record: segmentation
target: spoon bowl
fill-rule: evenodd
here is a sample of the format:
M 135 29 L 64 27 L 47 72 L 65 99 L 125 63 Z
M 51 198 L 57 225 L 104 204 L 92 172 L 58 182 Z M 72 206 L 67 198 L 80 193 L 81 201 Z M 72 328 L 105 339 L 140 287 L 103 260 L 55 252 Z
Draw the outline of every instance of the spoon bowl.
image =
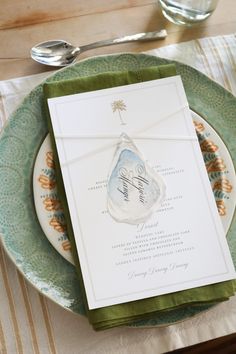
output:
M 69 65 L 75 62 L 79 54 L 87 50 L 96 48 L 106 46 L 131 42 L 140 41 L 148 41 L 166 38 L 167 34 L 166 30 L 160 30 L 162 31 L 148 32 L 140 33 L 128 36 L 95 42 L 84 46 L 76 47 L 69 43 L 63 40 L 52 40 L 45 42 L 40 43 L 35 46 L 31 49 L 31 58 L 36 61 L 42 64 L 53 66 L 58 66 L 60 67 Z
M 52 41 L 43 42 L 38 44 L 31 49 L 31 55 L 32 59 L 42 64 L 54 66 L 65 66 L 73 63 L 76 59 L 80 51 L 80 49 L 63 40 L 50 40 Z

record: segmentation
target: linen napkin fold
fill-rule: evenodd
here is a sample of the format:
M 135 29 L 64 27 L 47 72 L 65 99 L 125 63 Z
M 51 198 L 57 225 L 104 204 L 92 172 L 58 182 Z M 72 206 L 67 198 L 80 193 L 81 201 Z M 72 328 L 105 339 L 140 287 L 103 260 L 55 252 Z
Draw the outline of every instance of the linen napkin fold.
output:
M 130 324 L 134 321 L 157 317 L 159 312 L 170 311 L 174 311 L 184 306 L 203 304 L 214 304 L 226 300 L 234 294 L 234 281 L 227 281 L 216 284 L 205 286 L 163 295 L 101 308 L 89 310 L 87 303 L 85 291 L 72 227 L 62 178 L 50 116 L 47 104 L 47 99 L 49 98 L 62 96 L 91 91 L 118 86 L 126 85 L 176 75 L 176 70 L 173 64 L 154 67 L 150 67 L 134 71 L 114 72 L 109 72 L 87 77 L 82 77 L 68 80 L 44 83 L 44 94 L 47 120 L 53 148 L 56 168 L 58 193 L 63 205 L 67 226 L 68 236 L 71 242 L 73 253 L 82 291 L 87 317 L 95 330 L 107 329 L 112 327 Z

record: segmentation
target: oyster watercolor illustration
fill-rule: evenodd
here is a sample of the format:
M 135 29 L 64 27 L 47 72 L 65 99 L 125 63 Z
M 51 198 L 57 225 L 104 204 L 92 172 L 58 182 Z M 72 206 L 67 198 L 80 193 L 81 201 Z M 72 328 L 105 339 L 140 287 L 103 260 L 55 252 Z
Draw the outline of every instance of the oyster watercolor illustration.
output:
M 107 194 L 107 203 L 108 211 L 113 218 L 117 221 L 132 224 L 138 224 L 147 220 L 163 201 L 165 194 L 165 185 L 162 179 L 143 159 L 137 148 L 129 137 L 123 132 L 120 137 L 120 141 L 117 147 L 114 157 L 110 175 L 108 179 Z

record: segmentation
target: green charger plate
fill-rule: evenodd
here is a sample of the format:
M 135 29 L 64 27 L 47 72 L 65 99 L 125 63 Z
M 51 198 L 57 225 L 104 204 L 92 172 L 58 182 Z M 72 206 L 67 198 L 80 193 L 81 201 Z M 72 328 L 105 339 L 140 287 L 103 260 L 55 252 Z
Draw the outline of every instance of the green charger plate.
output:
M 48 131 L 43 109 L 42 83 L 32 91 L 10 118 L 1 135 L 0 140 L 0 228 L 3 246 L 17 267 L 37 290 L 64 308 L 73 312 L 84 315 L 84 309 L 75 269 L 72 265 L 59 255 L 46 238 L 41 228 L 36 215 L 33 197 L 32 177 L 35 159 L 39 149 Z M 227 146 L 235 167 L 236 151 L 236 98 L 223 88 L 196 70 L 181 63 L 175 62 L 178 73 L 182 78 L 190 107 L 209 122 L 219 134 Z M 133 70 L 139 68 L 169 63 L 173 61 L 143 54 L 122 53 L 124 54 L 96 57 L 85 60 L 61 70 L 52 75 L 47 81 L 54 81 L 92 75 L 108 71 Z M 212 306 L 191 306 L 161 314 L 150 320 L 140 321 L 133 324 L 135 326 L 160 326 L 175 323 L 200 313 Z M 236 225 L 234 216 L 227 236 L 234 263 L 236 266 Z

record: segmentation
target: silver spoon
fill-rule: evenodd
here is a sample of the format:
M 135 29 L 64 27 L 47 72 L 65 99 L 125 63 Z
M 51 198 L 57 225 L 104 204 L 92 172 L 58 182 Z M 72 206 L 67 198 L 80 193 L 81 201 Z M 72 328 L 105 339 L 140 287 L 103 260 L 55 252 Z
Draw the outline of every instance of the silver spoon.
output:
M 159 31 L 142 33 L 107 40 L 103 40 L 79 47 L 75 47 L 69 43 L 68 43 L 63 40 L 52 40 L 45 42 L 40 43 L 35 46 L 31 49 L 31 57 L 36 61 L 42 64 L 53 66 L 66 66 L 73 63 L 76 59 L 78 55 L 87 50 L 105 46 L 130 42 L 139 41 L 148 41 L 160 39 L 163 39 L 168 35 L 165 29 Z

